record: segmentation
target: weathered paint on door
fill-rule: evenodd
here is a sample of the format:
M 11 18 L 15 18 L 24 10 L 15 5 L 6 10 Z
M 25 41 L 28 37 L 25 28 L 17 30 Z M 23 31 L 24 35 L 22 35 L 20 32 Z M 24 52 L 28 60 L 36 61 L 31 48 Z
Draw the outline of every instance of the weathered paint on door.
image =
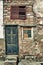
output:
M 15 54 L 17 55 L 19 51 L 18 44 L 18 26 L 14 25 L 6 25 L 5 28 L 5 40 L 6 50 L 6 54 L 9 54 L 7 55 L 12 54 L 12 55 Z

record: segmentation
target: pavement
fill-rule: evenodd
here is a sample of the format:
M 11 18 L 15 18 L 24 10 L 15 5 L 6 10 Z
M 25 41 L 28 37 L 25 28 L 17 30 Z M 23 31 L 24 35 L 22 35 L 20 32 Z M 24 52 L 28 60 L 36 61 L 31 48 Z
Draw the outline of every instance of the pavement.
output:
M 37 62 L 30 62 L 27 60 L 22 60 L 17 64 L 20 65 L 41 65 L 41 63 Z
M 0 65 L 4 65 L 4 61 L 0 61 Z

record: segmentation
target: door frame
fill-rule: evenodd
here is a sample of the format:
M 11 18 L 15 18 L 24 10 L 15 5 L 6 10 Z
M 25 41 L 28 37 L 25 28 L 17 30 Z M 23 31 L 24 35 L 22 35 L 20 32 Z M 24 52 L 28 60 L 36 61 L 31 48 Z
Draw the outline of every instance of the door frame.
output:
M 4 26 L 5 38 L 5 54 L 8 55 L 19 55 L 19 43 L 18 32 L 18 25 L 6 25 Z M 6 36 L 6 26 L 13 26 L 17 27 L 17 36 L 18 42 L 17 40 L 18 44 L 16 45 L 18 45 L 18 49 L 16 50 L 18 50 L 18 54 L 7 54 L 7 47 Z

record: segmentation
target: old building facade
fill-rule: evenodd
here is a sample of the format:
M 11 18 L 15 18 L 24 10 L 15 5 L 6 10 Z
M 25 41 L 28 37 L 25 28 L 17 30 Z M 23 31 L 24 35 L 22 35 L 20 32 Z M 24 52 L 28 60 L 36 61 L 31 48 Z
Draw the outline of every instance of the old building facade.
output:
M 43 38 L 43 33 L 41 33 L 43 30 L 43 28 L 41 32 L 41 29 L 43 26 L 41 26 L 39 22 L 41 21 L 38 21 L 43 19 L 43 18 L 38 16 L 37 18 L 36 15 L 34 11 L 33 10 L 33 5 L 35 1 L 33 0 L 29 0 L 25 1 L 25 0 L 24 1 L 20 0 L 22 1 L 16 0 L 18 1 L 14 0 L 10 0 L 6 1 L 8 0 L 4 0 L 4 19 L 5 33 L 5 40 L 6 50 L 6 54 L 9 54 L 7 55 L 11 54 L 14 55 L 12 54 L 16 55 L 15 54 L 20 56 L 21 57 L 25 55 L 36 55 L 41 53 L 43 56 L 43 52 L 41 52 L 42 48 L 41 50 L 40 44 L 42 44 L 43 42 L 42 43 L 43 39 L 40 38 Z M 15 50 L 12 48 L 14 45 Z M 9 48 L 10 46 L 11 48 L 12 49 Z
M 15 55 L 16 55 L 20 58 L 23 58 L 25 56 L 34 56 L 35 57 L 36 55 L 37 61 L 43 61 L 43 23 L 39 23 L 43 21 L 43 17 L 41 17 L 37 14 L 35 12 L 33 6 L 35 2 L 35 0 L 4 0 L 3 3 L 3 11 L 4 9 L 3 13 L 4 11 L 3 16 L 3 18 L 4 22 L 3 20 L 4 28 L 4 39 L 5 43 L 4 41 L 5 45 L 5 54 L 8 55 L 12 55 L 10 56 Z
M 19 53 L 20 55 L 29 54 L 30 53 L 31 54 L 31 52 L 29 52 L 31 45 L 33 45 L 31 43 L 33 43 L 34 40 L 34 29 L 36 29 L 36 26 L 35 23 L 37 23 L 35 21 L 37 21 L 35 20 L 34 12 L 33 12 L 33 3 L 34 3 L 34 1 L 20 1 L 20 2 L 19 1 L 11 1 L 9 0 L 9 1 L 6 0 L 4 1 L 4 25 L 5 25 L 5 33 L 6 34 L 5 37 L 6 37 L 5 41 L 6 40 L 6 43 L 10 44 L 15 43 L 18 47 L 19 47 Z M 15 35 L 12 34 L 16 34 L 18 36 L 16 37 Z M 8 34 L 8 36 L 9 36 L 7 39 L 7 34 Z M 12 42 L 10 38 L 12 37 Z M 17 49 L 16 51 L 18 50 L 18 48 Z M 14 41 L 13 39 L 15 39 Z M 7 31 L 9 31 L 7 32 Z M 10 34 L 10 36 L 9 35 Z M 10 37 L 10 36 L 12 36 Z M 10 54 L 8 53 L 8 54 Z M 17 29 L 17 30 L 16 29 Z M 13 36 L 14 36 L 14 37 Z M 15 38 L 14 38 L 15 37 Z M 9 38 L 9 39 L 8 38 Z M 17 39 L 17 40 L 16 39 Z M 16 44 L 17 43 L 17 44 Z M 17 54 L 18 54 L 18 53 Z

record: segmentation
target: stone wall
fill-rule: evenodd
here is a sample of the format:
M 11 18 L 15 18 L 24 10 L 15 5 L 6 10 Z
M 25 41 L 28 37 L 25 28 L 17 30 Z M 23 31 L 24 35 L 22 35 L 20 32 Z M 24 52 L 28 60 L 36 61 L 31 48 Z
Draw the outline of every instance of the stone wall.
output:
M 35 55 L 37 57 L 37 59 L 42 61 L 43 59 L 42 59 L 42 56 L 43 56 L 43 26 L 38 25 L 40 24 L 40 20 L 42 20 L 43 18 L 42 19 L 39 17 L 39 18 L 35 17 L 35 13 L 33 12 L 33 3 L 35 2 L 32 0 L 30 1 L 30 0 L 27 0 L 27 1 L 21 1 L 19 0 L 17 1 L 16 0 L 11 2 L 4 2 L 4 25 L 15 25 L 18 24 L 18 31 L 19 33 L 18 33 L 18 36 L 19 36 L 19 55 L 21 57 L 25 55 Z M 11 5 L 26 5 L 26 16 L 27 16 L 27 19 L 26 20 L 12 20 L 10 19 L 10 8 L 11 8 Z M 30 39 L 26 41 L 26 40 L 24 40 L 22 39 L 22 28 L 21 25 L 24 26 L 26 25 L 27 26 L 28 25 L 28 26 L 35 26 L 35 27 L 33 27 L 33 39 Z M 41 59 L 38 59 L 41 58 Z M 20 1 L 20 2 L 19 1 Z
M 2 59 L 3 61 L 5 54 L 5 46 L 4 39 L 0 39 L 0 61 Z
M 34 2 L 32 0 L 30 1 L 22 1 L 18 2 L 20 1 L 14 1 L 6 3 L 8 2 L 4 2 L 4 24 L 19 24 L 24 25 L 27 24 L 25 25 L 31 24 L 29 25 L 36 23 L 34 22 L 35 20 L 33 10 L 33 6 L 31 4 Z M 26 18 L 27 16 L 26 20 L 21 20 L 19 19 L 17 20 L 18 19 L 14 20 L 10 19 L 11 14 L 9 13 L 11 13 L 10 10 L 10 9 L 12 5 L 19 5 L 17 6 L 21 5 L 25 5 L 26 7 Z M 30 5 L 29 6 L 29 4 L 30 4 Z

